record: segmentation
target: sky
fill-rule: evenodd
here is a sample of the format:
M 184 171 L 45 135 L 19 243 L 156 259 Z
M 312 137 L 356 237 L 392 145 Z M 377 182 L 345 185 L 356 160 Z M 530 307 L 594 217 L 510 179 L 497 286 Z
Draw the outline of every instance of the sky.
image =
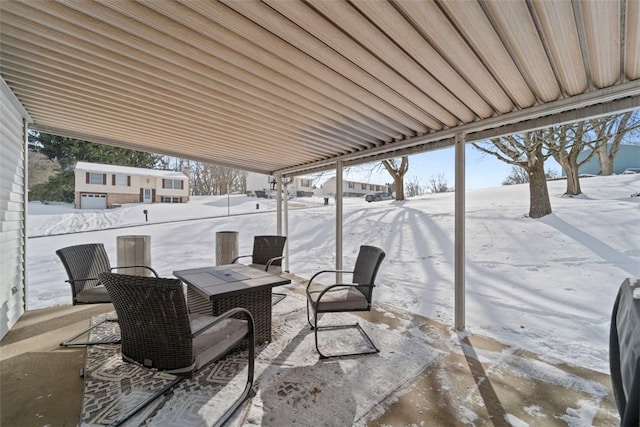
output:
M 423 186 L 427 185 L 432 178 L 438 180 L 441 174 L 450 187 L 455 187 L 455 152 L 454 146 L 442 149 L 409 156 L 409 170 L 405 177 L 405 184 L 416 179 Z M 466 189 L 475 189 L 500 186 L 505 179 L 510 175 L 512 166 L 474 148 L 471 144 L 467 144 L 465 154 L 466 170 Z M 345 169 L 345 177 L 358 181 L 365 181 L 380 184 L 392 182 L 390 175 L 382 168 L 375 169 L 372 173 L 371 164 Z M 546 161 L 545 170 L 552 169 L 560 175 L 562 169 L 552 158 Z
M 582 367 L 608 374 L 608 344 L 611 310 L 619 287 L 625 278 L 640 278 L 640 197 L 630 197 L 640 191 L 640 174 L 581 179 L 584 195 L 574 198 L 563 197 L 564 181 L 548 182 L 553 213 L 540 219 L 527 218 L 529 194 L 527 185 L 498 186 L 466 192 L 466 331 L 492 338 L 508 345 L 535 353 L 543 361 Z M 251 253 L 254 235 L 276 233 L 275 201 L 241 196 L 194 197 L 186 204 L 127 205 L 104 211 L 74 210 L 70 205 L 30 203 L 28 220 L 29 248 L 27 260 L 27 300 L 28 310 L 72 303 L 64 268 L 54 253 L 56 249 L 74 244 L 102 242 L 115 265 L 117 235 L 151 235 L 151 263 L 161 276 L 171 277 L 174 270 L 201 267 L 215 263 L 215 231 L 239 230 L 239 254 Z M 454 325 L 454 237 L 453 192 L 420 196 L 403 202 L 387 201 L 367 203 L 361 198 L 344 199 L 344 267 L 354 264 L 360 244 L 380 246 L 387 254 L 378 274 L 375 302 Z M 323 207 L 323 198 L 295 198 L 289 201 L 289 271 L 303 277 L 335 266 L 335 212 L 332 205 Z M 582 414 L 588 420 L 601 396 L 595 395 Z M 149 223 L 144 222 L 143 208 L 149 210 Z M 536 375 L 553 375 L 536 371 Z

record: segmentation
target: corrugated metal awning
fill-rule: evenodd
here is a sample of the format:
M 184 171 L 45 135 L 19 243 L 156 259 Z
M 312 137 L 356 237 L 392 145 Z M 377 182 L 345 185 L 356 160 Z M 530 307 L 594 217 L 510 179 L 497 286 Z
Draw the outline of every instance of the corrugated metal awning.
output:
M 0 74 L 34 120 L 31 127 L 46 132 L 227 165 L 263 173 L 283 171 L 298 172 L 326 166 L 336 159 L 373 159 L 413 145 L 425 150 L 459 131 L 481 131 L 541 116 L 627 98 L 627 102 L 597 111 L 637 107 L 640 90 L 640 0 L 571 1 L 567 0 L 458 1 L 372 0 L 337 1 L 244 0 L 240 1 L 108 0 L 0 1 Z

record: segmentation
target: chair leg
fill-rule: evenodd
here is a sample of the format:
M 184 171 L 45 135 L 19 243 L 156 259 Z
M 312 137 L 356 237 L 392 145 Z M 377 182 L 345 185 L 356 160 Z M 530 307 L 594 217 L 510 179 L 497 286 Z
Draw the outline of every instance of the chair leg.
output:
M 186 378 L 180 376 L 176 378 L 139 404 L 126 414 L 109 425 L 109 427 L 116 427 L 121 425 L 127 421 L 146 407 L 156 399 L 160 397 L 166 393 Z
M 255 327 L 252 319 L 248 322 L 249 326 L 249 330 L 247 334 L 247 338 L 249 342 L 248 355 L 248 364 L 247 381 L 244 389 L 242 393 L 217 421 L 213 426 L 220 427 L 224 425 L 240 406 L 252 393 L 252 388 L 255 370 Z M 140 403 L 129 412 L 119 419 L 108 426 L 110 427 L 116 427 L 121 425 L 130 419 L 155 400 L 165 394 L 187 377 L 179 376 L 156 392 L 151 396 Z
M 379 353 L 380 351 L 373 341 L 360 325 L 359 323 L 347 325 L 322 326 L 318 326 L 318 313 L 314 312 L 314 324 L 312 327 L 314 330 L 315 347 L 321 359 L 325 359 L 333 357 L 362 355 Z M 357 352 L 345 352 L 329 354 L 325 354 L 320 351 L 318 343 L 318 330 L 325 330 L 349 329 L 356 328 L 369 345 L 371 348 L 368 350 Z
M 235 401 L 231 407 L 227 409 L 223 415 L 214 425 L 214 427 L 223 427 L 229 419 L 246 399 L 251 396 L 254 376 L 255 364 L 255 334 L 253 322 L 249 322 L 249 333 L 248 339 L 249 343 L 248 360 L 248 365 L 247 380 L 244 391 L 239 398 L 235 400 Z
M 117 319 L 105 319 L 90 327 L 62 342 L 60 344 L 61 347 L 86 346 L 90 345 L 109 344 L 117 344 L 121 342 L 121 339 L 109 340 L 88 341 L 82 342 L 75 342 L 74 340 L 90 331 L 94 328 L 108 321 L 117 322 Z
M 283 293 L 277 293 L 273 292 L 272 295 L 272 306 L 276 305 L 278 303 L 284 299 L 285 299 L 287 295 Z

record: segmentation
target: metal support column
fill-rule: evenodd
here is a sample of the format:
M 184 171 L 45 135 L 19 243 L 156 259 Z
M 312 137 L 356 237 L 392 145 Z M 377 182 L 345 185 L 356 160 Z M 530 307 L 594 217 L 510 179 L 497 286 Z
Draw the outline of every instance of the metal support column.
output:
M 457 133 L 455 136 L 455 226 L 454 249 L 454 257 L 455 273 L 454 277 L 455 291 L 455 330 L 462 331 L 465 327 L 465 191 L 465 137 L 463 133 Z
M 282 183 L 280 174 L 273 177 L 276 179 L 276 204 L 277 226 L 277 230 L 275 234 L 282 235 Z
M 288 187 L 289 183 L 287 182 L 284 187 L 285 189 L 284 203 L 283 226 L 284 229 L 282 233 L 277 234 L 287 236 L 287 240 L 285 241 L 284 252 L 283 256 L 285 256 L 284 260 L 283 271 L 289 272 L 289 250 L 288 245 L 289 247 L 288 230 L 289 232 L 288 223 L 288 204 L 289 196 Z
M 343 162 L 339 160 L 336 164 L 336 192 L 335 196 L 336 204 L 336 255 L 335 266 L 336 270 L 342 270 L 343 252 Z M 342 283 L 342 273 L 336 273 L 336 283 Z

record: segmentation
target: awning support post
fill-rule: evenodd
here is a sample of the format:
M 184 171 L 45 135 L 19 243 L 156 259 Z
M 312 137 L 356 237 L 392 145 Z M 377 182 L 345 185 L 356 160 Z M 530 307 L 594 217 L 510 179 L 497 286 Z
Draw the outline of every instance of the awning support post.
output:
M 336 206 L 336 249 L 335 270 L 342 270 L 343 262 L 342 264 L 343 258 L 343 162 L 339 160 L 336 164 L 336 192 L 335 196 Z M 342 283 L 342 273 L 336 273 L 336 283 Z
M 455 213 L 454 260 L 455 272 L 454 276 L 455 292 L 455 330 L 462 331 L 465 329 L 465 191 L 465 135 L 462 133 L 456 133 L 455 138 Z

